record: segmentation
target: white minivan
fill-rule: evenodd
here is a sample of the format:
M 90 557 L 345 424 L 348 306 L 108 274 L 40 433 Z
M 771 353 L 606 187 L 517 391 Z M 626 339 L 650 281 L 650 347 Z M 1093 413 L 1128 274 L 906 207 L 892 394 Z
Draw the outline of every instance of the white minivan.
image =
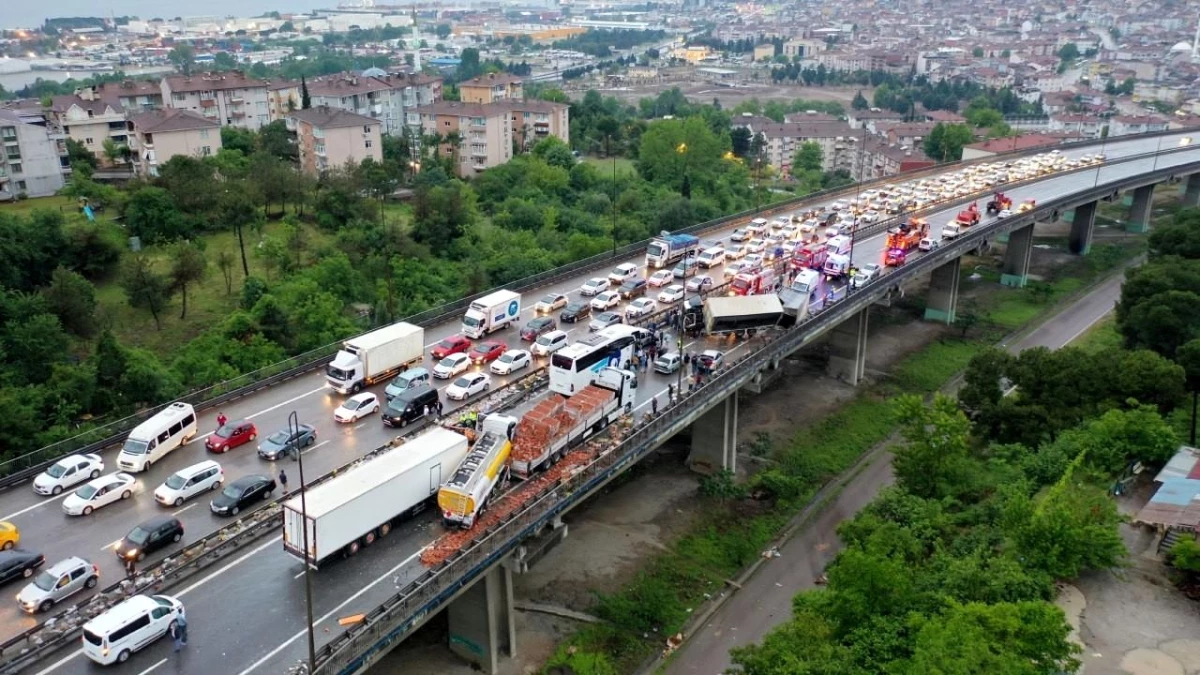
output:
M 118 467 L 123 471 L 138 472 L 148 470 L 151 465 L 176 448 L 191 441 L 197 433 L 197 419 L 192 405 L 181 402 L 175 402 L 170 404 L 151 418 L 137 426 L 126 440 L 117 458 Z
M 216 461 L 206 460 L 182 469 L 173 474 L 161 485 L 155 490 L 154 495 L 156 501 L 163 506 L 174 507 L 181 506 L 183 502 L 203 493 L 218 489 L 222 486 L 224 477 L 222 467 Z
M 725 250 L 721 247 L 712 247 L 700 253 L 698 260 L 699 267 L 708 269 L 723 264 L 725 257 Z
M 137 595 L 126 600 L 86 623 L 83 628 L 82 640 L 82 651 L 89 658 L 103 665 L 126 662 L 133 653 L 142 649 L 168 633 L 178 617 L 184 615 L 184 607 L 178 599 L 164 595 Z

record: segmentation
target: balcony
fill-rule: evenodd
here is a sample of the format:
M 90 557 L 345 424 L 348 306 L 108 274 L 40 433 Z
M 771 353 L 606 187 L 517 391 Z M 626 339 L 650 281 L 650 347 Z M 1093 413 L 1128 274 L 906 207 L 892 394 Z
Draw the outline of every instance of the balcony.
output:
M 230 114 L 232 118 L 237 119 L 241 119 L 246 117 L 246 112 L 239 110 L 233 110 Z
M 318 157 L 325 158 L 327 155 L 326 147 L 323 145 L 314 146 L 314 154 Z
M 235 105 L 241 105 L 244 101 L 243 95 L 235 94 L 229 97 L 229 102 Z
M 214 99 L 208 98 L 206 99 L 201 99 L 200 102 L 201 107 L 205 109 L 215 108 L 218 102 Z

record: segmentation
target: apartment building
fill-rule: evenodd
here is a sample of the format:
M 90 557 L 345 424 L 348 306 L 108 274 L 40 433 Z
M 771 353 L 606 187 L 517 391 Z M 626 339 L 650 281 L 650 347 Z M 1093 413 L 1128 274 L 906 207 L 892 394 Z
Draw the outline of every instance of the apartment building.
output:
M 319 106 L 304 110 L 297 110 L 287 114 L 288 126 L 296 131 L 301 169 L 311 175 L 317 175 L 330 168 L 343 166 L 349 162 L 359 163 L 369 158 L 382 163 L 382 124 L 378 119 L 327 106 Z
M 844 121 L 797 123 L 763 123 L 755 125 L 741 124 L 741 120 L 734 120 L 741 126 L 747 126 L 753 134 L 762 134 L 766 143 L 764 150 L 767 163 L 785 174 L 790 174 L 792 162 L 796 153 L 805 142 L 815 142 L 821 146 L 823 155 L 822 171 L 832 171 L 840 169 L 853 170 L 850 164 L 855 158 L 851 148 L 856 149 L 858 140 L 864 132 L 855 130 Z
M 300 82 L 281 79 L 269 82 L 267 86 L 268 112 L 269 122 L 284 120 L 290 112 L 301 108 L 302 100 L 302 91 Z
M 94 89 L 98 96 L 110 100 L 114 99 L 129 114 L 163 108 L 163 97 L 160 83 L 143 80 L 124 80 L 120 82 L 105 83 Z
M 1120 136 L 1132 134 L 1165 131 L 1168 127 L 1168 120 L 1163 117 L 1152 115 L 1139 116 L 1133 115 L 1122 115 L 1111 118 L 1109 122 L 1109 136 Z
M 419 138 L 427 138 L 436 135 L 442 141 L 438 148 L 439 155 L 453 157 L 455 161 L 455 173 L 462 177 L 471 177 L 491 167 L 507 163 L 513 156 L 513 109 L 505 105 L 442 101 L 413 108 L 407 111 L 407 123 L 412 133 Z M 445 142 L 448 137 L 452 142 Z
M 129 145 L 132 151 L 135 171 L 141 176 L 158 176 L 158 167 L 177 155 L 203 157 L 216 154 L 222 147 L 220 131 L 221 126 L 215 119 L 190 110 L 176 109 L 163 109 L 132 115 L 128 121 Z
M 1106 125 L 1102 119 L 1094 115 L 1060 113 L 1050 115 L 1048 130 L 1052 132 L 1075 132 L 1088 139 L 1097 139 L 1101 137 L 1102 130 Z
M 460 100 L 465 103 L 489 104 L 501 101 L 520 100 L 524 98 L 523 87 L 523 80 L 518 77 L 503 73 L 490 73 L 459 83 Z
M 517 140 L 521 148 L 527 149 L 548 136 L 554 136 L 569 144 L 569 105 L 538 100 L 531 101 L 512 101 L 495 104 L 498 108 L 506 109 L 510 115 L 512 138 Z
M 103 151 L 106 138 L 118 145 L 126 145 L 128 132 L 125 109 L 119 102 L 116 96 L 105 94 L 93 86 L 77 90 L 75 94 L 54 97 L 48 112 L 56 128 L 70 138 L 80 143 L 104 163 L 108 161 Z
M 419 74 L 388 74 L 379 69 L 370 69 L 361 75 L 345 73 L 314 79 L 307 83 L 311 101 L 313 107 L 324 106 L 343 110 L 379 120 L 384 134 L 395 135 L 403 134 L 406 127 L 404 109 L 435 102 L 441 99 L 441 89 L 442 79 Z
M 169 76 L 161 81 L 162 96 L 166 107 L 195 112 L 223 126 L 231 126 L 257 130 L 271 121 L 268 90 L 268 82 L 248 77 L 238 70 L 222 73 L 211 73 L 189 76 Z
M 38 197 L 53 195 L 65 185 L 65 175 L 70 173 L 64 135 L 51 130 L 43 115 L 14 109 L 0 109 L 0 201 L 12 200 L 21 196 Z

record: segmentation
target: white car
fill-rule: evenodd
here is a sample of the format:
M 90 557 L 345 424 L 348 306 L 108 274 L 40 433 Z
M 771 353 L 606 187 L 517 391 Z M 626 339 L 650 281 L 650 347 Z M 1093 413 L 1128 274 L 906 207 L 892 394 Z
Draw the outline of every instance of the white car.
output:
M 671 282 L 674 277 L 671 270 L 664 269 L 657 271 L 648 278 L 647 282 L 650 287 L 661 287 Z
M 709 275 L 697 275 L 688 281 L 685 288 L 689 291 L 697 292 L 706 291 L 712 288 L 715 284 L 714 280 Z
M 569 300 L 567 295 L 560 293 L 549 293 L 545 295 L 535 304 L 534 309 L 537 314 L 549 313 L 566 306 Z
M 764 264 L 765 260 L 763 255 L 759 253 L 751 253 L 746 255 L 743 261 L 744 266 L 743 271 L 752 268 L 759 268 Z
M 569 341 L 569 336 L 565 331 L 559 330 L 555 330 L 539 336 L 531 348 L 532 353 L 539 356 L 547 356 L 566 346 Z
M 608 276 L 609 281 L 617 285 L 621 284 L 628 280 L 638 276 L 639 272 L 638 265 L 631 263 L 624 263 L 613 269 Z
M 95 454 L 80 454 L 66 457 L 59 460 L 34 479 L 33 484 L 34 492 L 41 495 L 55 495 L 62 494 L 63 490 L 84 481 L 97 478 L 103 473 L 104 465 L 102 458 Z
M 837 211 L 849 208 L 850 205 L 848 201 L 844 199 L 841 199 L 836 201 L 831 204 L 830 208 Z
M 746 229 L 742 228 L 736 228 L 731 234 L 729 239 L 733 242 L 744 242 L 749 238 L 749 234 Z
M 748 253 L 762 253 L 766 247 L 766 242 L 762 239 L 757 238 L 749 240 L 745 245 Z
M 1006 218 L 1012 216 L 1012 211 L 1009 209 L 1002 209 L 997 213 L 996 218 L 1000 219 L 1001 218 Z
M 447 398 L 454 400 L 465 400 L 471 396 L 488 390 L 490 387 L 490 377 L 484 373 L 478 372 L 461 376 L 445 389 Z
M 333 412 L 335 421 L 341 423 L 351 423 L 356 422 L 367 415 L 379 412 L 380 406 L 377 396 L 373 393 L 363 392 L 349 398 Z
M 447 379 L 465 371 L 470 367 L 470 357 L 465 353 L 455 353 L 447 356 L 437 363 L 433 368 L 432 374 L 437 378 L 442 379 Z
M 729 260 L 741 260 L 748 252 L 744 245 L 735 245 L 726 250 L 725 257 Z
M 593 309 L 601 311 L 605 311 L 613 308 L 620 304 L 621 300 L 621 294 L 617 291 L 606 291 L 601 293 L 591 300 L 590 304 Z
M 853 288 L 860 288 L 871 282 L 879 273 L 881 268 L 878 264 L 873 263 L 862 266 L 851 280 L 851 284 Z
M 609 278 L 597 277 L 590 279 L 584 283 L 580 289 L 580 293 L 585 296 L 593 296 L 609 289 L 611 285 Z
M 502 375 L 507 375 L 521 369 L 529 367 L 532 362 L 531 353 L 522 349 L 513 349 L 507 351 L 490 364 L 490 371 L 495 374 Z
M 122 472 L 117 472 L 91 480 L 67 497 L 63 502 L 62 508 L 65 513 L 72 516 L 89 515 L 96 509 L 118 501 L 125 500 L 132 496 L 136 478 L 130 474 Z
M 735 262 L 725 265 L 723 272 L 724 279 L 731 279 L 735 276 L 743 271 L 743 270 L 752 268 L 751 264 L 744 262 Z
M 626 308 L 625 313 L 627 318 L 635 318 L 649 315 L 655 312 L 657 308 L 657 304 L 654 299 L 642 297 L 632 301 Z
M 224 477 L 223 471 L 218 462 L 207 460 L 185 468 L 173 474 L 161 485 L 154 492 L 155 501 L 164 506 L 181 506 L 183 502 L 205 492 L 218 489 L 222 486 Z
M 658 295 L 657 300 L 664 303 L 669 304 L 677 302 L 683 299 L 685 295 L 685 290 L 683 286 L 678 284 L 673 284 L 663 289 Z

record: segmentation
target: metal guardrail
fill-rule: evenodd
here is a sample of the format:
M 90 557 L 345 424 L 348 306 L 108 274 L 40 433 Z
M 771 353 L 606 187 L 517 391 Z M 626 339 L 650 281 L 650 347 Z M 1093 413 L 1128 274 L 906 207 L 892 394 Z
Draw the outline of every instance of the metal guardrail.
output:
M 78 452 L 96 452 L 123 441 L 132 429 L 167 405 L 163 403 L 113 423 L 0 463 L 0 490 L 24 482 L 64 456 Z M 341 345 L 336 342 L 231 380 L 185 394 L 174 400 L 192 403 L 199 410 L 212 408 L 327 365 Z M 875 186 L 914 180 L 977 164 L 995 162 L 1043 153 L 1045 148 L 1002 153 L 982 158 L 938 165 L 929 168 L 881 178 L 841 188 L 822 191 L 682 228 L 679 233 L 701 234 L 752 217 L 769 217 L 808 202 L 852 195 Z M 506 286 L 510 290 L 524 292 L 552 284 L 583 272 L 601 268 L 644 249 L 649 240 L 644 240 L 620 248 L 531 276 Z M 408 317 L 404 321 L 424 326 L 435 325 L 464 311 L 471 302 L 495 290 L 491 289 Z M 1182 130 L 1170 130 L 1108 139 L 1088 140 L 1063 144 L 1054 148 L 1071 150 L 1092 146 L 1177 135 Z M 1166 154 L 1176 148 L 1163 148 L 1161 152 L 1146 154 Z M 996 187 L 1012 187 L 1021 183 L 1007 183 Z
M 952 258 L 960 257 L 991 236 L 1028 225 L 1051 213 L 1104 196 L 1128 183 L 1200 171 L 1200 161 L 1120 179 L 1069 196 L 1052 199 L 1023 214 L 974 227 L 933 253 L 922 256 L 891 274 L 875 279 L 830 309 L 802 320 L 760 349 L 710 377 L 703 384 L 663 409 L 661 414 L 633 430 L 620 444 L 595 458 L 577 472 L 540 492 L 522 508 L 487 530 L 451 558 L 429 570 L 365 616 L 363 621 L 319 648 L 313 675 L 350 675 L 372 664 L 372 656 L 420 625 L 433 612 L 471 585 L 477 578 L 545 524 L 582 501 L 659 445 L 659 441 L 677 433 L 706 411 L 745 385 L 769 362 L 785 357 L 843 321 L 847 316 L 873 305 L 903 278 L 927 273 Z
M 161 593 L 200 572 L 252 542 L 277 530 L 282 522 L 282 503 L 299 492 L 293 490 L 158 562 L 146 567 L 131 579 L 124 579 L 79 602 L 57 615 L 0 644 L 0 675 L 16 673 L 66 645 L 76 638 L 85 623 L 132 595 L 148 592 Z M 491 393 L 474 404 L 457 408 L 456 413 L 478 407 L 505 409 L 540 391 L 547 383 L 546 368 L 537 368 Z M 361 463 L 406 442 L 427 429 L 426 425 L 397 436 L 391 441 L 346 464 L 307 483 L 308 488 L 315 487 Z

